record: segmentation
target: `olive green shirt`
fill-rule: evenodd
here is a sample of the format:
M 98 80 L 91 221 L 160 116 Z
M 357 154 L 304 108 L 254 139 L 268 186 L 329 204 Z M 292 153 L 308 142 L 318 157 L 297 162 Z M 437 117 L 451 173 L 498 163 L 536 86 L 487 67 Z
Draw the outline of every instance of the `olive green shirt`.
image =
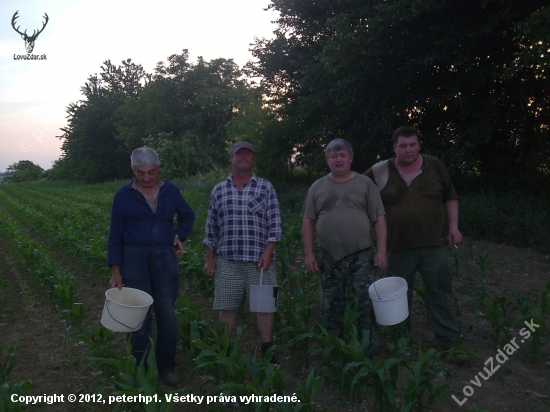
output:
M 445 228 L 445 212 L 444 203 L 449 200 L 457 199 L 458 197 L 447 170 L 443 163 L 435 157 L 428 155 L 422 155 L 423 163 L 421 168 L 422 172 L 413 179 L 409 186 L 396 169 L 393 158 L 388 161 L 389 175 L 387 185 L 381 190 L 381 196 L 385 209 L 388 234 L 388 251 L 431 246 L 439 246 L 444 245 L 442 238 Z M 374 180 L 372 167 L 364 173 Z
M 320 247 L 331 255 L 334 260 L 338 261 L 361 250 L 371 247 L 373 243 L 371 231 L 372 224 L 378 220 L 378 216 L 385 214 L 379 191 L 377 187 L 371 179 L 361 174 L 357 174 L 346 182 L 338 183 L 326 176 L 313 183 L 308 192 L 303 206 L 302 217 L 316 220 L 315 227 Z

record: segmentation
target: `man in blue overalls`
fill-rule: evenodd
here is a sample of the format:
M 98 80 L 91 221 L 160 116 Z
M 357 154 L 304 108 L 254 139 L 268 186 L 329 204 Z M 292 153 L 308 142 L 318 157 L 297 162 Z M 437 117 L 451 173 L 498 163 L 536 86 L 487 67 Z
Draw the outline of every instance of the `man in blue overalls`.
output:
M 149 148 L 140 148 L 133 151 L 131 157 L 131 165 L 135 178 L 116 192 L 112 207 L 108 245 L 107 265 L 111 267 L 112 276 L 109 284 L 111 288 L 124 286 L 142 290 L 154 298 L 153 308 L 157 324 L 156 357 L 159 375 L 167 385 L 174 386 L 180 384 L 180 377 L 174 372 L 177 341 L 177 327 L 174 306 L 178 295 L 179 283 L 179 269 L 177 258 L 183 251 L 182 243 L 191 232 L 195 219 L 195 214 L 183 197 L 178 187 L 167 180 L 161 180 L 158 176 L 161 166 L 157 153 Z M 134 356 L 138 364 L 146 356 L 151 332 L 152 318 L 148 315 L 141 329 L 132 333 L 131 340 Z M 174 228 L 174 216 L 178 218 Z

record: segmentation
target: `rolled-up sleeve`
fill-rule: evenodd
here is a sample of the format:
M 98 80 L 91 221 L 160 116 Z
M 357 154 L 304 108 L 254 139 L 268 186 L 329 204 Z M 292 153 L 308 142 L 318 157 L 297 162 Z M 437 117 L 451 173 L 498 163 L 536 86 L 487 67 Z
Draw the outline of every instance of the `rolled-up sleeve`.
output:
M 218 211 L 215 193 L 215 188 L 211 195 L 207 219 L 205 226 L 205 236 L 203 242 L 206 246 L 215 251 L 216 251 L 218 243 L 220 230 L 218 218 Z
M 282 232 L 282 225 L 278 201 L 276 193 L 272 185 L 270 185 L 268 192 L 267 217 L 266 222 L 268 231 L 266 244 L 272 242 L 280 243 Z

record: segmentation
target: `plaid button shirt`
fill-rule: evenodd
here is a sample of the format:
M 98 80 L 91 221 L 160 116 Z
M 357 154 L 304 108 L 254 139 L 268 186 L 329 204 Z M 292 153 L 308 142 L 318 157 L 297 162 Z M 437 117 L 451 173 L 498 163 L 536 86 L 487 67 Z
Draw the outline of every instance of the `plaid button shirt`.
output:
M 214 186 L 211 196 L 208 216 L 205 229 L 205 237 L 203 243 L 220 256 L 230 261 L 249 262 L 258 262 L 261 255 L 269 242 L 279 242 L 281 237 L 281 222 L 278 201 L 274 188 L 268 180 L 254 176 L 239 189 L 233 184 L 232 177 Z M 272 256 L 272 261 L 276 257 L 274 252 Z

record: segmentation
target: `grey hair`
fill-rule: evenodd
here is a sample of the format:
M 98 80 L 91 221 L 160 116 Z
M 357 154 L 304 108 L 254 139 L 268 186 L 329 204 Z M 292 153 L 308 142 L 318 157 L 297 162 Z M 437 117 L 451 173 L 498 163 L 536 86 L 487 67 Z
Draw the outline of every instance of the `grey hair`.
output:
M 350 156 L 353 156 L 353 150 L 351 145 L 347 140 L 339 138 L 333 140 L 326 146 L 325 150 L 326 158 L 328 158 L 330 154 L 331 151 L 336 151 L 347 150 Z
M 145 167 L 154 165 L 155 166 L 160 167 L 161 165 L 158 155 L 153 149 L 145 147 L 134 149 L 131 155 L 131 168 L 133 169 L 141 167 Z

